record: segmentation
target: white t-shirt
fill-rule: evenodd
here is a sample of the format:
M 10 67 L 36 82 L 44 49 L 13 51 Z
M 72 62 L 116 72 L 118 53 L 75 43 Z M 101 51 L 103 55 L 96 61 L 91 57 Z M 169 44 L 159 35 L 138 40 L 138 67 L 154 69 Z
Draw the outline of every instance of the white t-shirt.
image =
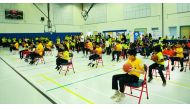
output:
M 109 47 L 110 43 L 109 45 L 109 41 L 106 41 L 105 44 L 106 47 Z
M 82 35 L 80 39 L 80 42 L 84 42 L 84 35 Z

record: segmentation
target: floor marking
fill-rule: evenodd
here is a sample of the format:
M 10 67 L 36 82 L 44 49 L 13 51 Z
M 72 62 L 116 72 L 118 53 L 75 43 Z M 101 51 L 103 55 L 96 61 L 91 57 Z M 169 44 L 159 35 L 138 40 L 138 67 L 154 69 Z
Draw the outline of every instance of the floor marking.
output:
M 56 85 L 60 87 L 60 85 L 62 89 L 74 95 L 84 101 L 90 104 L 94 104 L 95 103 L 91 101 L 86 98 L 85 98 L 82 96 L 76 93 L 69 89 L 64 86 L 63 86 L 57 82 L 50 78 L 42 74 L 40 74 L 38 75 L 45 79 Z
M 50 78 L 56 79 L 59 79 L 65 77 L 65 75 L 56 75 Z M 47 82 L 47 81 L 43 79 L 44 80 L 41 80 L 35 81 L 39 83 Z M 33 75 L 35 76 L 30 76 L 33 78 L 40 77 L 37 75 Z M 53 74 L 53 72 L 49 72 L 47 73 L 42 73 L 45 74 Z M 115 69 L 108 68 L 104 68 L 109 70 L 113 70 Z M 89 71 L 87 70 L 82 70 L 84 71 L 80 71 L 80 72 Z M 93 72 L 88 72 L 91 73 L 95 73 Z M 81 73 L 76 73 L 79 74 Z
M 75 73 L 80 74 L 80 72 L 85 72 L 91 70 L 92 71 L 93 70 L 93 71 L 100 68 L 103 68 L 103 69 L 114 70 L 114 69 L 110 69 L 114 67 L 108 66 L 108 68 L 107 68 L 107 66 L 105 67 L 104 66 L 101 66 L 95 69 L 85 69 L 85 70 L 77 70 L 77 72 Z M 33 76 L 31 76 L 32 78 L 40 77 L 38 75 L 33 75 Z M 54 72 L 47 72 L 47 73 L 43 73 L 43 74 L 53 74 Z M 60 76 L 55 76 L 59 78 L 54 78 L 54 79 L 62 78 Z M 58 71 L 56 73 L 58 73 Z M 111 68 L 110 68 L 111 67 Z M 76 70 L 76 69 L 75 70 Z M 94 72 L 93 72 L 94 73 Z
M 46 89 L 47 92 L 50 91 L 61 88 L 62 87 L 71 85 L 77 83 L 87 80 L 97 77 L 107 74 L 111 73 L 115 71 L 120 70 L 120 68 L 118 69 L 116 69 L 112 71 L 109 71 L 105 73 L 100 74 L 87 78 L 77 81 L 73 82 L 68 84 L 62 85 L 58 87 L 47 90 Z
M 165 82 L 168 82 L 177 86 L 184 87 L 190 89 L 190 86 L 189 85 L 180 83 L 175 81 L 168 80 Z M 161 81 L 163 80 L 156 78 L 156 80 Z
M 13 67 L 9 64 L 1 57 L 0 58 L 6 65 L 7 63 L 7 67 L 8 66 L 13 70 L 23 79 L 28 83 L 41 94 L 53 104 L 57 104 L 53 99 L 48 96 L 42 91 L 31 82 L 24 76 Z
M 164 96 L 157 94 L 150 93 L 153 94 L 151 95 L 162 97 L 160 98 L 164 98 L 168 100 L 178 102 L 176 103 L 180 103 L 187 104 L 185 102 L 175 99 Z M 168 103 L 167 102 L 167 104 L 168 104 Z
M 41 67 L 37 68 L 39 67 L 35 68 L 37 67 L 29 69 L 19 70 L 22 72 L 30 70 L 43 69 L 51 66 L 55 66 L 53 65 L 48 65 L 50 66 L 45 66 Z M 35 66 L 36 66 L 36 64 L 32 65 Z
M 16 68 L 28 67 L 32 65 L 29 64 L 28 65 L 18 66 Z M 52 61 L 46 62 L 45 60 L 45 64 L 48 63 L 54 62 Z

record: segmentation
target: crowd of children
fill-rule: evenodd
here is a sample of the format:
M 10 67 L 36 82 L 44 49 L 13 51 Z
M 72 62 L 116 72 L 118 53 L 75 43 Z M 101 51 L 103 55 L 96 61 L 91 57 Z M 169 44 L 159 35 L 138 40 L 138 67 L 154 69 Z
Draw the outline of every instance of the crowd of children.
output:
M 171 70 L 172 72 L 174 69 L 174 62 L 176 61 L 180 62 L 181 67 L 180 71 L 182 72 L 184 69 L 184 59 L 189 57 L 190 45 L 190 41 L 184 43 L 176 42 L 166 42 L 168 41 L 160 37 L 158 42 L 153 42 L 151 34 L 142 35 L 142 36 L 132 43 L 126 38 L 125 34 L 121 34 L 118 38 L 114 38 L 109 35 L 106 37 L 102 34 L 94 35 L 96 36 L 91 35 L 85 37 L 83 33 L 79 34 L 81 35 L 75 36 L 66 36 L 64 40 L 57 38 L 55 44 L 48 38 L 38 38 L 34 39 L 26 38 L 25 39 L 5 38 L 6 37 L 1 38 L 1 46 L 6 47 L 10 47 L 10 52 L 15 51 L 13 50 L 19 51 L 20 57 L 21 59 L 25 58 L 26 63 L 30 58 L 30 64 L 34 64 L 37 57 L 43 57 L 47 51 L 51 51 L 55 46 L 57 51 L 56 68 L 58 70 L 60 69 L 60 65 L 69 63 L 70 57 L 70 53 L 75 51 L 78 53 L 81 51 L 85 57 L 89 56 L 89 61 L 88 66 L 95 67 L 95 60 L 102 58 L 102 54 L 112 55 L 112 59 L 109 61 L 118 61 L 122 59 L 127 60 L 126 64 L 127 63 L 133 65 L 130 71 L 124 74 L 114 75 L 112 78 L 112 88 L 117 92 L 110 98 L 114 99 L 117 98 L 117 102 L 121 101 L 124 97 L 124 87 L 125 83 L 137 82 L 141 74 L 145 73 L 144 72 L 143 67 L 143 63 L 140 59 L 136 57 L 137 53 L 147 58 L 152 55 L 156 55 L 157 59 L 149 66 L 148 77 L 149 77 L 148 82 L 151 82 L 153 78 L 152 73 L 152 69 L 157 69 L 163 82 L 163 86 L 166 86 L 166 80 L 164 76 L 163 71 L 165 67 L 165 58 L 170 59 L 172 67 Z M 22 50 L 18 49 L 20 44 L 23 48 Z M 118 85 L 118 80 L 119 82 L 119 88 Z

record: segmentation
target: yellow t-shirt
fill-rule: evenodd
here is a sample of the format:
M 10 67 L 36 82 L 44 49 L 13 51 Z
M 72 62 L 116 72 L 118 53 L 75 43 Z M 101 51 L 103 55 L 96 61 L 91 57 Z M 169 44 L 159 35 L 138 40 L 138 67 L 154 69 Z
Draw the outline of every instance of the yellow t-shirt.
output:
M 19 43 L 17 43 L 19 42 L 15 43 L 15 45 L 14 45 L 16 49 L 19 49 Z
M 70 59 L 69 54 L 69 52 L 68 51 L 64 51 L 63 54 L 63 59 L 68 60 Z
M 101 55 L 102 53 L 102 49 L 103 48 L 99 47 L 95 49 L 96 53 L 96 54 Z
M 40 53 L 38 54 L 42 56 L 43 54 L 44 49 L 42 44 L 40 42 L 37 47 L 37 52 Z
M 136 59 L 135 61 L 132 61 L 128 59 L 126 63 L 130 64 L 131 65 L 133 66 L 131 67 L 137 70 L 144 70 L 144 66 L 141 59 L 137 58 Z M 128 74 L 134 75 L 138 77 L 140 77 L 140 73 L 139 72 L 131 71 L 132 72 L 128 72 Z
M 184 57 L 183 54 L 183 48 L 176 48 L 175 52 L 176 51 L 177 52 L 176 57 L 184 58 L 182 57 Z
M 27 50 L 28 50 L 28 44 L 26 42 L 24 45 L 24 49 Z
M 87 45 L 88 50 L 89 49 L 93 49 L 93 45 L 92 42 L 88 42 Z
M 122 45 L 120 44 L 116 44 L 115 50 L 118 51 L 122 51 Z
M 164 61 L 162 62 L 159 61 L 163 59 L 164 59 L 162 52 L 160 52 L 156 54 L 158 57 L 158 61 L 160 62 L 157 62 L 157 64 L 164 65 Z
M 52 45 L 53 44 L 49 41 L 46 45 L 47 48 L 50 49 L 51 49 Z

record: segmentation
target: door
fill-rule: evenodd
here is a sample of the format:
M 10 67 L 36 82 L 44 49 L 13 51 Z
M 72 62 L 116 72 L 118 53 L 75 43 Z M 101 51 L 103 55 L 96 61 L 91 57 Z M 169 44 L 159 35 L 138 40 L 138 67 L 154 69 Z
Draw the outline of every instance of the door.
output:
M 185 35 L 186 39 L 189 39 L 190 33 L 190 26 L 181 26 L 180 29 L 180 36 L 182 39 Z

